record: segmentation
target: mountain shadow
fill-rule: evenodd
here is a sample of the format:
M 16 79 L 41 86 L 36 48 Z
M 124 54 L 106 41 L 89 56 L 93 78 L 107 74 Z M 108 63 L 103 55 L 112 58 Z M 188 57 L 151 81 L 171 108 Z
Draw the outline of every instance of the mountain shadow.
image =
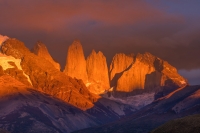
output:
M 188 86 L 180 88 L 174 91 L 163 97 L 156 100 L 151 104 L 146 106 L 138 111 L 137 111 L 132 115 L 115 122 L 110 123 L 102 126 L 89 128 L 87 129 L 76 131 L 73 133 L 103 133 L 101 132 L 108 133 L 125 133 L 123 132 L 130 133 L 134 132 L 139 133 L 147 133 L 165 123 L 171 120 L 182 117 L 194 114 L 200 114 L 200 104 L 199 106 L 200 98 L 200 85 L 198 86 Z

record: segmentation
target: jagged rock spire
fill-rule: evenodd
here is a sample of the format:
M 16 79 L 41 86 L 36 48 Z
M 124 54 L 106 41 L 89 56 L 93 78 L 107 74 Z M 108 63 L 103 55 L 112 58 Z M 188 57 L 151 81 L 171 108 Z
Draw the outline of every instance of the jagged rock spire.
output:
M 68 49 L 66 61 L 66 65 L 64 71 L 65 74 L 73 78 L 81 79 L 85 82 L 83 83 L 87 83 L 88 79 L 86 69 L 86 62 L 85 57 L 84 55 L 82 46 L 79 40 L 75 40 L 69 47 Z
M 94 49 L 91 53 L 87 58 L 87 69 L 88 79 L 88 83 L 87 85 L 89 90 L 94 93 L 99 94 L 100 94 L 109 89 L 110 87 L 108 73 L 108 69 L 107 65 L 106 58 L 100 50 L 97 54 Z
M 60 64 L 55 61 L 54 60 L 49 53 L 47 47 L 42 42 L 38 41 L 35 45 L 33 49 L 33 52 L 40 57 L 44 58 L 54 65 L 55 68 L 59 70 L 60 70 Z

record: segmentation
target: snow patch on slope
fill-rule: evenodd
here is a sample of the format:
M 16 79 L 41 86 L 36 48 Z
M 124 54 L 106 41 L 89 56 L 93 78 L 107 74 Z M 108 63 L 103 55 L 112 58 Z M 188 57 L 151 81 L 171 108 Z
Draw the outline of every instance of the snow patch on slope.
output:
M 32 85 L 32 83 L 28 75 L 24 73 L 24 72 L 21 67 L 20 62 L 21 64 L 21 59 L 15 59 L 14 57 L 5 55 L 1 53 L 0 54 L 0 66 L 2 66 L 3 70 L 5 70 L 9 68 L 14 68 L 14 66 L 10 65 L 9 62 L 14 62 L 18 69 L 23 71 L 23 75 L 26 76 L 30 84 Z
M 9 62 L 14 62 L 16 65 L 18 69 L 22 70 L 20 64 L 21 60 L 19 59 L 15 59 L 14 57 L 5 55 L 1 53 L 0 54 L 0 65 L 2 66 L 3 70 L 5 70 L 9 68 L 14 68 L 14 66 L 10 65 Z
M 138 109 L 139 109 L 153 102 L 154 98 L 154 94 L 156 93 L 152 92 L 154 93 L 146 93 L 138 95 L 126 97 L 127 98 L 118 98 L 112 97 L 114 96 L 109 97 L 109 99 L 115 101 L 125 104 L 130 105 L 135 108 Z
M 89 87 L 92 83 L 91 82 L 87 82 L 86 85 L 86 87 Z
M 124 106 L 119 104 L 120 103 L 115 103 L 112 101 L 113 102 L 106 101 L 108 102 L 105 102 L 102 104 L 116 113 L 121 116 L 125 115 L 124 108 Z

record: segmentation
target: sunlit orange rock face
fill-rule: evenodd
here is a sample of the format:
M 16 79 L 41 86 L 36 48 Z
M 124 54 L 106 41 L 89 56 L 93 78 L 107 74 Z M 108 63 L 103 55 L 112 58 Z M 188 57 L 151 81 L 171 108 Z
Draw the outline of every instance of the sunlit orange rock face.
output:
M 124 92 L 131 92 L 135 90 L 141 90 L 139 89 L 150 91 L 155 90 L 157 87 L 162 86 L 168 85 L 177 86 L 181 87 L 187 84 L 187 80 L 182 77 L 178 74 L 176 69 L 166 62 L 154 56 L 149 53 L 144 53 L 146 54 L 137 54 L 135 57 L 133 56 L 122 54 L 116 54 L 113 58 L 112 62 L 110 66 L 110 72 L 109 70 L 111 84 L 115 91 Z
M 66 64 L 64 72 L 67 75 L 71 77 L 74 77 L 78 79 L 82 79 L 86 85 L 89 91 L 96 94 L 100 94 L 104 92 L 110 88 L 109 80 L 108 75 L 108 69 L 107 65 L 106 58 L 103 54 L 103 53 L 99 51 L 97 54 L 94 50 L 93 50 L 89 56 L 88 56 L 86 61 L 85 58 L 82 46 L 80 42 L 76 40 L 69 46 L 67 55 Z
M 126 55 L 123 53 L 118 53 L 120 54 L 116 54 L 113 58 L 112 62 L 110 66 L 109 74 L 111 87 L 115 86 L 117 83 L 118 79 L 122 76 L 123 72 L 127 71 L 132 65 L 132 64 L 134 61 L 133 55 Z M 128 77 L 127 78 L 128 80 Z
M 93 107 L 93 102 L 95 102 L 98 98 L 98 96 L 90 93 L 87 89 L 82 81 L 82 80 L 75 79 L 68 76 L 67 76 L 54 67 L 54 65 L 44 58 L 42 58 L 30 52 L 24 45 L 24 44 L 16 39 L 8 39 L 1 48 L 2 53 L 12 56 L 18 59 L 21 59 L 21 66 L 24 72 L 24 73 L 28 75 L 32 83 L 32 86 L 36 89 L 40 91 L 42 91 L 53 96 L 61 99 L 83 110 Z
M 66 65 L 64 71 L 65 74 L 73 78 L 82 79 L 84 83 L 87 83 L 88 79 L 86 69 L 86 62 L 85 57 L 84 55 L 82 46 L 79 40 L 76 40 L 69 46 L 67 54 Z
M 60 64 L 54 61 L 54 60 L 49 53 L 47 48 L 46 47 L 42 42 L 38 41 L 35 45 L 33 49 L 33 52 L 37 55 L 42 58 L 44 58 L 50 62 L 52 64 L 53 64 L 56 69 L 60 70 Z
M 0 54 L 0 75 L 5 75 L 3 74 L 9 75 L 15 78 L 21 82 L 28 86 L 31 86 L 31 82 L 29 78 L 23 71 L 20 65 L 21 60 L 19 59 L 15 59 L 15 58 L 11 56 L 7 56 L 1 53 Z
M 97 54 L 93 49 L 92 52 L 87 58 L 86 65 L 87 70 L 88 80 L 87 86 L 90 91 L 97 94 L 100 94 L 104 92 L 110 88 L 108 73 L 108 69 L 107 65 L 106 58 L 100 50 Z
M 107 65 L 106 58 L 101 51 L 97 53 L 93 50 L 86 61 L 80 41 L 74 41 L 69 47 L 67 56 L 65 69 L 64 72 L 60 72 L 58 68 L 59 65 L 55 63 L 48 52 L 47 48 L 41 43 L 37 44 L 34 49 L 34 53 L 31 53 L 29 49 L 24 46 L 24 44 L 16 39 L 7 39 L 1 47 L 2 57 L 5 55 L 12 57 L 5 57 L 8 59 L 14 57 L 13 61 L 1 62 L 0 60 L 0 75 L 8 74 L 26 85 L 61 99 L 83 110 L 93 107 L 93 103 L 98 100 L 99 96 L 92 93 L 100 94 L 106 91 L 111 87 L 113 88 L 113 92 L 122 92 L 132 94 L 132 92 L 140 90 L 147 92 L 151 91 L 158 92 L 156 97 L 160 97 L 160 94 L 164 92 L 168 93 L 172 90 L 187 85 L 187 80 L 180 76 L 175 68 L 165 61 L 149 53 L 133 55 L 135 54 L 126 55 L 122 53 L 116 54 L 113 58 L 109 71 Z
M 21 82 L 28 86 L 31 86 L 31 84 L 28 80 L 26 76 L 24 75 L 22 70 L 19 70 L 16 66 L 14 62 L 10 62 L 11 65 L 13 65 L 13 68 L 9 68 L 5 70 L 4 69 L 4 73 L 9 75 L 15 78 Z
M 20 92 L 24 92 L 27 90 L 25 89 L 29 87 L 25 85 L 19 81 L 12 77 L 8 75 L 1 75 L 0 78 L 0 97 L 3 97 L 4 96 L 18 94 L 20 90 Z

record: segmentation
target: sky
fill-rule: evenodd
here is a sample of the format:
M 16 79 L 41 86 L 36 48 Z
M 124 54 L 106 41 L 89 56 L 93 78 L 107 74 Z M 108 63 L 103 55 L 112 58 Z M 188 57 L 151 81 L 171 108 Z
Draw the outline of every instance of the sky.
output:
M 86 58 L 94 48 L 97 51 L 102 51 L 107 58 L 108 66 L 111 61 L 113 56 L 117 53 L 122 52 L 127 54 L 132 53 L 136 54 L 139 53 L 149 52 L 167 61 L 172 65 L 176 67 L 181 75 L 187 78 L 190 84 L 200 84 L 200 4 L 200 0 L 118 0 L 43 0 L 0 0 L 0 34 L 8 36 L 12 38 L 16 38 L 25 43 L 26 46 L 31 49 L 35 45 L 37 41 L 41 41 L 46 45 L 54 59 L 60 63 L 63 68 L 65 64 L 68 46 L 77 38 L 81 41 Z

